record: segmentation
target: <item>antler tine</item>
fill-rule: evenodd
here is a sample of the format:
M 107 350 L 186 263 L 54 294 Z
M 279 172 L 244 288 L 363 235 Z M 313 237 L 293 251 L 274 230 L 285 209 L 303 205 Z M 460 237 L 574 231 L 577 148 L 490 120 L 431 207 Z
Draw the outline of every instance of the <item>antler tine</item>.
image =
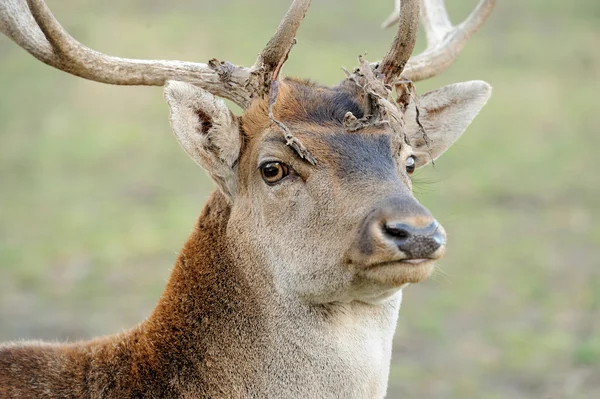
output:
M 421 19 L 427 39 L 428 49 L 434 46 L 442 40 L 454 28 L 449 19 L 445 4 L 445 0 L 422 0 Z
M 390 49 L 381 62 L 378 69 L 384 76 L 384 82 L 389 85 L 401 74 L 414 48 L 418 31 L 420 2 L 419 0 L 402 0 L 399 9 L 399 27 Z
M 456 59 L 468 41 L 487 19 L 495 4 L 495 0 L 481 0 L 471 14 L 460 25 L 454 26 L 450 22 L 443 0 L 422 0 L 423 4 L 421 16 L 427 39 L 427 48 L 423 53 L 410 58 L 402 75 L 413 81 L 420 81 L 435 76 L 450 66 Z M 390 16 L 388 26 L 396 22 L 398 18 L 392 19 Z
M 243 107 L 249 104 L 252 94 L 246 86 L 250 73 L 250 69 L 217 62 L 208 64 L 177 61 L 129 59 L 109 56 L 93 50 L 83 45 L 70 36 L 55 18 L 43 0 L 1 0 L 0 5 L 0 30 L 19 45 L 42 62 L 61 70 L 90 80 L 117 85 L 130 85 L 163 86 L 167 80 L 178 80 L 194 84 L 216 95 L 229 99 Z
M 276 80 L 283 64 L 287 59 L 288 54 L 295 43 L 295 36 L 306 13 L 310 5 L 311 0 L 294 0 L 273 36 L 266 45 L 260 54 L 255 64 L 254 69 L 262 72 L 266 84 L 271 80 Z
M 394 0 L 394 9 L 390 15 L 384 21 L 381 25 L 382 29 L 388 28 L 398 22 L 400 14 L 400 0 Z

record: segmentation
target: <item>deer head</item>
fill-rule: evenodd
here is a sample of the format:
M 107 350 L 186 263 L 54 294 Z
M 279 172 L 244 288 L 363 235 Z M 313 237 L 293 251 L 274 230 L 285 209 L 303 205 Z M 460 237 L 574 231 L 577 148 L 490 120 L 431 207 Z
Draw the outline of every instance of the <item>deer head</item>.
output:
M 380 62 L 370 63 L 360 57 L 360 65 L 335 87 L 324 87 L 299 79 L 280 78 L 280 71 L 295 42 L 296 33 L 311 1 L 295 0 L 277 30 L 250 69 L 214 59 L 205 64 L 176 61 L 151 61 L 119 58 L 101 54 L 80 44 L 61 27 L 42 0 L 4 0 L 0 6 L 0 30 L 38 59 L 58 69 L 90 80 L 119 85 L 165 85 L 165 96 L 171 111 L 171 123 L 175 136 L 189 156 L 209 173 L 232 208 L 226 231 L 240 258 L 249 259 L 265 274 L 273 277 L 277 291 L 313 302 L 354 301 L 378 302 L 393 294 L 405 284 L 419 282 L 430 275 L 435 261 L 443 255 L 446 243 L 445 230 L 412 195 L 411 173 L 437 158 L 456 141 L 489 99 L 491 88 L 480 80 L 455 84 L 418 96 L 412 83 L 436 75 L 452 63 L 467 41 L 488 17 L 494 0 L 482 0 L 465 22 L 454 28 L 450 23 L 441 0 L 413 0 L 397 1 L 397 10 L 386 26 L 399 19 L 398 31 L 390 49 Z M 429 44 L 423 53 L 411 58 L 421 15 Z M 245 111 L 241 116 L 234 115 L 219 97 L 232 100 Z

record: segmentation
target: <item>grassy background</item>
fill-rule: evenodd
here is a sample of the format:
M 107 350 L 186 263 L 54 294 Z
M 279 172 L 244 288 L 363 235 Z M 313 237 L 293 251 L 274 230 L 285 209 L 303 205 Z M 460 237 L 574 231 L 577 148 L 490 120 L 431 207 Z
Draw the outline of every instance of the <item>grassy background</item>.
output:
M 600 77 L 600 3 L 596 0 L 500 1 L 490 20 L 469 44 L 457 63 L 441 76 L 417 85 L 419 92 L 460 80 L 484 79 L 496 87 L 491 101 L 459 142 L 434 167 L 418 173 L 416 192 L 449 231 L 450 247 L 440 270 L 432 280 L 406 290 L 395 342 L 389 398 L 600 398 L 600 181 L 598 163 L 600 114 L 597 109 Z M 39 63 L 5 38 L 0 38 L 0 323 L 0 341 L 20 338 L 75 339 L 118 331 L 141 321 L 152 309 L 169 273 L 169 269 L 213 185 L 171 138 L 166 108 L 159 88 L 112 87 L 75 78 Z M 276 27 L 289 2 L 264 0 L 92 1 L 48 0 L 57 17 L 74 36 L 91 47 L 115 55 L 144 58 L 168 58 L 203 61 L 214 57 L 249 66 Z M 339 66 L 354 67 L 357 54 L 368 51 L 372 60 L 383 55 L 394 33 L 378 26 L 391 10 L 392 1 L 315 1 L 303 25 L 285 73 L 332 84 L 343 78 Z M 476 1 L 448 1 L 454 22 L 465 16 Z

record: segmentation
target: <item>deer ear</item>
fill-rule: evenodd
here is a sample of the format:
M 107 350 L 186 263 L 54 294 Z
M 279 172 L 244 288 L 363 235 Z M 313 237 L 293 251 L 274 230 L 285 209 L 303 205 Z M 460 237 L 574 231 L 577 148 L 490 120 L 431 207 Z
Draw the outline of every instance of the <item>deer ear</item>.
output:
M 238 118 L 228 108 L 223 101 L 208 92 L 189 83 L 169 81 L 165 88 L 165 97 L 170 109 L 170 121 L 173 132 L 182 147 L 194 161 L 207 171 L 227 197 L 232 199 L 235 194 L 237 182 L 235 167 L 240 153 L 241 141 Z
M 462 134 L 489 99 L 491 92 L 491 86 L 484 81 L 471 81 L 446 86 L 440 89 L 429 92 L 419 98 L 419 120 L 423 127 L 428 140 L 428 144 L 417 122 L 416 109 L 414 102 L 409 105 L 404 117 L 409 140 L 418 159 L 416 167 L 421 167 L 436 159 L 450 147 Z

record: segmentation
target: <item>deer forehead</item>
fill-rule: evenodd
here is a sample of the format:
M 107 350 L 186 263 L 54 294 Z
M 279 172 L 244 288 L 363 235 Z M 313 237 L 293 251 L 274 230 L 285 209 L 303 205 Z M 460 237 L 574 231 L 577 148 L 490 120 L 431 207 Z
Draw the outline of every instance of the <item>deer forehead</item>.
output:
M 361 94 L 354 88 L 347 85 L 334 87 L 320 86 L 307 80 L 284 78 L 281 83 L 274 108 L 274 117 L 283 122 L 295 124 L 300 123 L 314 125 L 313 129 L 319 130 L 319 127 L 343 127 L 344 116 L 348 112 L 352 112 L 358 119 L 364 116 Z M 268 115 L 268 98 L 259 98 L 251 103 L 242 117 L 242 125 L 246 136 L 252 138 L 260 135 L 272 125 Z
M 356 132 L 347 132 L 344 127 L 344 116 L 349 112 L 361 119 L 365 114 L 360 93 L 354 92 L 346 87 L 323 87 L 308 81 L 286 78 L 282 83 L 274 110 L 275 117 L 284 123 L 318 160 L 318 168 L 332 169 L 331 175 L 341 180 L 354 181 L 372 178 L 381 179 L 391 179 L 395 176 L 392 146 L 392 132 L 385 128 L 366 128 Z M 262 99 L 254 102 L 243 115 L 241 126 L 245 137 L 241 167 L 253 171 L 262 160 L 276 158 L 281 161 L 296 160 L 300 167 L 309 167 L 302 164 L 297 155 L 286 142 L 278 128 L 273 126 L 268 116 L 268 102 Z
M 368 127 L 356 132 L 347 132 L 344 126 L 344 118 L 349 111 L 357 118 L 365 117 L 364 93 L 355 86 L 341 85 L 332 88 L 318 85 L 306 80 L 285 78 L 282 82 L 274 109 L 275 118 L 283 122 L 310 150 L 313 155 L 323 160 L 345 158 L 346 163 L 345 168 L 351 170 L 350 159 L 373 158 L 376 152 L 385 157 L 390 151 L 390 139 L 392 132 L 384 127 Z M 245 137 L 246 150 L 251 146 L 268 152 L 272 147 L 269 143 L 281 144 L 285 142 L 278 128 L 274 126 L 268 116 L 268 99 L 260 99 L 253 102 L 241 118 L 242 133 Z

